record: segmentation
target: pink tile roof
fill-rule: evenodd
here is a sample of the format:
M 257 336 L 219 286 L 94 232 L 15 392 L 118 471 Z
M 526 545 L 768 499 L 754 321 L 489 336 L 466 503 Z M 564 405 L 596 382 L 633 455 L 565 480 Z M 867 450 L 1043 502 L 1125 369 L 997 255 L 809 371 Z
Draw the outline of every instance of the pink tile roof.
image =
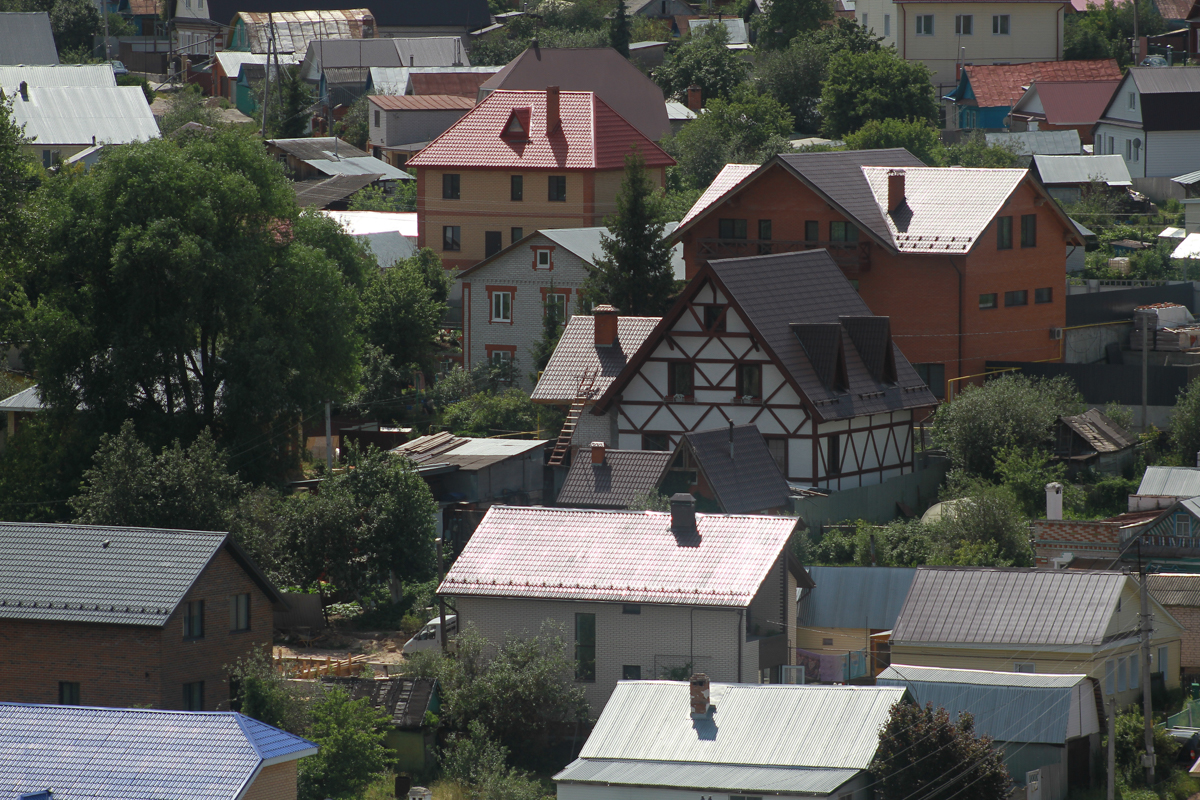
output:
M 722 198 L 738 185 L 746 177 L 758 169 L 758 165 L 748 164 L 727 164 L 691 208 L 680 222 L 681 227 Z
M 560 127 L 548 135 L 546 131 L 546 91 L 502 91 L 494 92 L 406 164 L 411 167 L 461 167 L 557 169 L 622 169 L 626 156 L 634 146 L 641 152 L 648 166 L 667 166 L 676 163 L 670 156 L 621 117 L 592 92 L 560 92 Z M 529 140 L 520 143 L 500 137 L 515 110 L 531 110 Z
M 468 110 L 474 107 L 475 103 L 473 99 L 455 95 L 372 95 L 367 98 L 374 105 L 385 110 Z
M 700 542 L 679 543 L 671 530 L 671 514 L 661 513 L 492 506 L 439 588 L 438 593 L 453 596 L 479 596 L 645 603 L 659 603 L 738 608 L 748 605 L 785 547 L 798 520 L 794 517 L 696 514 Z
M 1105 81 L 1120 80 L 1122 75 L 1115 59 L 1096 59 L 1092 60 L 1049 61 L 1004 65 L 969 65 L 965 67 L 978 107 L 1011 107 L 1022 95 L 1025 87 L 1035 81 Z
M 578 391 L 582 375 L 588 370 L 596 370 L 597 374 L 593 385 L 593 397 L 601 396 L 622 371 L 660 321 L 661 317 L 643 317 L 619 316 L 616 346 L 598 347 L 595 343 L 594 317 L 578 314 L 572 317 L 563 331 L 556 347 L 531 396 L 535 402 L 572 402 Z

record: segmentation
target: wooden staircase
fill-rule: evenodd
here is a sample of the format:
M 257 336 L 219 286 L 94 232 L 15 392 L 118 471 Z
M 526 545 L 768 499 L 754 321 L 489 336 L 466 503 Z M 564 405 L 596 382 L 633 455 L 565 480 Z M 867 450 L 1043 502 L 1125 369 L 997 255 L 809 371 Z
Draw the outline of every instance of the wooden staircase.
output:
M 562 466 L 565 459 L 570 450 L 570 445 L 579 420 L 591 396 L 598 370 L 592 369 L 584 372 L 580 380 L 580 385 L 548 462 L 549 466 Z

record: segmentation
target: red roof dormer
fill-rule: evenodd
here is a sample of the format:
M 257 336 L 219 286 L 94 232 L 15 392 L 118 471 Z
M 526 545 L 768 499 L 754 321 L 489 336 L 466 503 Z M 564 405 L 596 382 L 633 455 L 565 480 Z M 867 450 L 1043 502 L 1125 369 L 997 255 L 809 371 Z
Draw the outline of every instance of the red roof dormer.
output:
M 531 107 L 520 107 L 513 109 L 500 135 L 503 140 L 510 142 L 528 142 L 530 137 Z

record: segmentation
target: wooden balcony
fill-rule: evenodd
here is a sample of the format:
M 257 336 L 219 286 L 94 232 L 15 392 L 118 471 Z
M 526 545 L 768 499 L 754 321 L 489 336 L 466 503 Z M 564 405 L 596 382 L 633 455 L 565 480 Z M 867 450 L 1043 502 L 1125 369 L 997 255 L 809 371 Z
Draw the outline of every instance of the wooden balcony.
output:
M 826 249 L 848 278 L 855 279 L 870 269 L 870 241 L 849 242 L 739 239 L 698 239 L 698 259 L 703 261 L 821 249 Z

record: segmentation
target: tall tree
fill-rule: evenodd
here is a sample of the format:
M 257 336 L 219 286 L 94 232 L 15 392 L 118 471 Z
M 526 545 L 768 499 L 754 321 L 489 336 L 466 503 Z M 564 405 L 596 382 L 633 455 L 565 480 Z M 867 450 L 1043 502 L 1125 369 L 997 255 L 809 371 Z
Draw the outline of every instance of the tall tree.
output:
M 798 34 L 817 29 L 824 22 L 833 18 L 833 5 L 827 0 L 772 0 L 763 13 L 759 15 L 753 20 L 757 33 L 757 46 L 766 49 L 781 49 L 787 47 Z
M 606 303 L 614 305 L 624 314 L 638 316 L 653 316 L 662 314 L 668 305 L 673 287 L 671 248 L 663 239 L 664 223 L 661 192 L 646 168 L 643 156 L 636 150 L 625 158 L 625 176 L 617 198 L 617 214 L 604 220 L 608 231 L 600 236 L 604 256 L 597 260 L 596 268 L 587 278 L 583 291 L 595 304 Z
M 533 359 L 534 372 L 530 375 L 530 380 L 536 383 L 540 372 L 544 370 L 554 351 L 561 336 L 564 320 L 560 316 L 560 309 L 558 305 L 548 300 L 543 303 L 542 336 L 535 344 L 531 351 Z M 553 296 L 553 283 L 547 293 L 548 298 Z
M 938 111 L 928 68 L 922 64 L 904 60 L 892 48 L 863 53 L 842 52 L 833 56 L 829 65 L 828 79 L 824 85 L 819 110 L 823 119 L 822 130 L 825 137 L 838 138 L 858 130 L 870 120 L 897 119 L 914 119 L 936 124 Z
M 846 147 L 853 150 L 864 150 L 903 147 L 926 164 L 934 167 L 940 163 L 943 149 L 936 130 L 923 120 L 886 119 L 869 121 L 857 131 L 845 136 Z
M 714 98 L 729 98 L 739 84 L 743 82 L 748 74 L 750 65 L 737 54 L 727 48 L 728 32 L 724 25 L 709 25 L 686 39 L 668 54 L 663 64 L 653 71 L 653 77 L 668 97 L 686 102 L 688 89 L 692 84 L 700 87 L 703 101 L 707 103 Z
M 258 112 L 260 125 L 262 109 L 266 106 L 268 134 L 273 138 L 296 138 L 304 136 L 309 124 L 310 109 L 315 99 L 315 93 L 302 78 L 298 65 L 283 66 L 269 85 L 262 83 L 262 91 L 269 89 L 272 95 L 265 104 L 260 95 Z M 350 141 L 357 147 L 362 147 L 365 142 Z M 365 129 L 365 110 L 363 120 Z
M 356 800 L 363 797 L 369 785 L 383 776 L 395 763 L 395 754 L 386 744 L 391 721 L 387 714 L 372 706 L 369 699 L 354 700 L 341 688 L 325 689 L 323 698 L 313 704 L 308 725 L 304 735 L 319 745 L 318 753 L 302 760 L 299 770 L 298 800 Z
M 618 0 L 618 4 L 612 20 L 610 31 L 610 38 L 612 47 L 623 56 L 628 58 L 630 54 L 629 48 L 631 41 L 631 28 L 626 6 L 625 0 Z

